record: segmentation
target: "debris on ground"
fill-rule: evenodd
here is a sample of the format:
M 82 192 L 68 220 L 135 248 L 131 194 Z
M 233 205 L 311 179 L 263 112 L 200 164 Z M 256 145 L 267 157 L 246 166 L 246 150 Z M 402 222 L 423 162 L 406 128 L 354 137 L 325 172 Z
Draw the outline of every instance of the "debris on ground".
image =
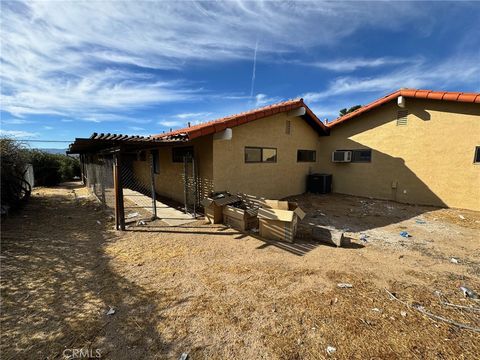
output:
M 189 354 L 184 352 L 184 354 L 183 352 L 179 358 L 179 360 L 188 360 L 189 356 Z
M 380 312 L 382 311 L 378 308 L 373 308 L 371 310 L 376 312 Z
M 347 225 L 356 240 L 363 232 L 369 235 L 368 244 L 355 240 L 357 244 L 347 249 L 337 249 L 303 239 L 295 244 L 268 245 L 253 236 L 244 235 L 245 242 L 237 243 L 238 233 L 218 227 L 204 225 L 202 221 L 185 227 L 162 228 L 161 220 L 138 231 L 114 231 L 105 211 L 93 212 L 94 199 L 80 206 L 62 188 L 46 189 L 17 214 L 2 223 L 2 291 L 9 296 L 2 304 L 2 352 L 4 358 L 55 358 L 68 346 L 72 348 L 100 348 L 107 358 L 137 358 L 149 353 L 161 358 L 178 360 L 182 353 L 189 353 L 189 358 L 228 358 L 232 360 L 259 358 L 300 358 L 306 360 L 356 357 L 369 359 L 402 358 L 479 358 L 478 333 L 428 316 L 413 307 L 416 302 L 432 314 L 472 327 L 480 327 L 479 306 L 476 300 L 464 298 L 458 287 L 464 285 L 480 294 L 478 239 L 480 213 L 391 203 L 395 210 L 387 213 L 384 201 L 376 201 L 367 218 L 363 217 L 355 197 L 334 194 L 297 196 L 298 202 L 314 225 L 328 225 L 343 231 Z M 70 310 L 67 318 L 58 315 L 59 307 L 52 303 L 51 287 L 44 284 L 55 284 L 60 306 Z M 440 290 L 445 298 L 461 308 L 439 302 L 434 290 Z M 390 301 L 384 285 L 406 304 Z M 339 281 L 354 284 L 355 289 L 341 289 L 336 286 Z M 412 231 L 413 238 L 405 239 L 398 235 L 401 230 Z M 121 309 L 120 313 L 106 316 L 110 306 Z M 416 225 L 414 220 L 420 216 L 427 221 L 427 225 Z M 141 215 L 132 224 L 151 215 L 133 208 Z M 320 208 L 328 217 L 311 217 Z M 330 345 L 338 350 L 329 356 L 325 348 Z M 94 223 L 97 219 L 108 224 L 108 230 Z M 461 262 L 454 266 L 449 262 L 453 256 Z M 375 307 L 382 309 L 380 313 L 371 311 Z M 26 312 L 40 315 L 25 317 Z M 457 214 L 463 214 L 467 220 L 461 220 Z M 39 317 L 48 321 L 39 325 Z M 278 328 L 286 329 L 279 336 Z M 298 337 L 303 343 L 297 346 Z
M 139 213 L 137 212 L 132 212 L 134 213 L 130 213 L 125 216 L 126 219 L 129 219 L 134 218 L 139 216 Z
M 479 298 L 477 293 L 476 293 L 472 290 L 464 286 L 461 286 L 460 289 L 463 293 L 465 297 L 473 299 L 477 299 Z
M 411 235 L 406 231 L 402 231 L 401 233 L 400 231 L 400 236 L 405 237 L 403 238 L 408 238 L 413 236 Z
M 402 317 L 406 317 L 407 316 L 407 312 L 405 311 L 401 311 L 400 313 Z
M 459 217 L 460 219 L 465 220 L 466 218 L 462 215 L 460 213 Z
M 453 257 L 450 259 L 450 262 L 455 264 L 459 264 L 459 260 Z
M 369 236 L 366 234 L 361 234 L 359 239 L 363 242 L 368 242 L 368 240 L 367 240 Z
M 348 283 L 339 283 L 338 282 L 337 287 L 342 288 L 353 288 L 353 285 Z
M 415 223 L 416 222 L 418 224 L 426 224 L 426 221 L 421 219 L 416 219 Z
M 96 223 L 99 225 L 103 224 L 100 222 L 102 221 L 97 220 Z
M 326 351 L 328 355 L 331 355 L 335 353 L 337 349 L 335 347 L 331 346 L 327 346 Z
M 143 220 L 139 220 L 138 222 L 137 220 L 136 226 L 142 226 L 146 225 L 146 222 Z
M 116 310 L 114 308 L 110 307 L 108 311 L 107 310 L 106 315 L 111 315 L 115 314 Z

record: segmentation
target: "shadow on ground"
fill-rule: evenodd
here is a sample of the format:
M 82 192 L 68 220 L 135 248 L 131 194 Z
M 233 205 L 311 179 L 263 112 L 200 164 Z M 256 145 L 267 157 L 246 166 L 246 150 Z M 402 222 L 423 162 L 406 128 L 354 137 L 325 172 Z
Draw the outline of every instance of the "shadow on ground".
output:
M 156 293 L 149 292 L 120 276 L 110 267 L 109 258 L 105 255 L 104 248 L 107 243 L 116 239 L 115 233 L 106 229 L 104 215 L 97 205 L 87 201 L 80 206 L 79 200 L 75 200 L 71 189 L 75 188 L 76 184 L 69 184 L 66 189 L 36 189 L 30 202 L 22 212 L 2 222 L 2 275 L 1 279 L 2 303 L 1 326 L 2 330 L 1 345 L 2 359 L 62 358 L 64 353 L 71 354 L 70 349 L 82 349 L 99 350 L 103 358 L 122 359 L 146 358 L 158 353 L 167 351 L 170 345 L 159 337 L 156 325 L 162 321 L 157 303 L 163 304 Z M 177 306 L 182 300 L 169 302 L 161 310 Z M 114 315 L 105 315 L 111 306 L 115 311 Z M 156 295 L 156 302 L 150 301 Z

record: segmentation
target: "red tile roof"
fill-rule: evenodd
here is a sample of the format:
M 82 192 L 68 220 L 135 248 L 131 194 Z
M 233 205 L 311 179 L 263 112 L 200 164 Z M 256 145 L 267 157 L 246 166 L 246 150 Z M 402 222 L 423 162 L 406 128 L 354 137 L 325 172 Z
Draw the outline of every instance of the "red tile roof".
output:
M 377 100 L 354 111 L 325 124 L 330 128 L 346 121 L 368 111 L 378 107 L 386 103 L 395 99 L 399 96 L 403 96 L 408 98 L 427 99 L 436 100 L 453 101 L 471 103 L 480 103 L 480 93 L 466 93 L 456 92 L 436 91 L 428 90 L 406 89 L 401 89 L 397 91 Z
M 229 128 L 237 126 L 253 121 L 277 114 L 297 109 L 301 107 L 305 107 L 306 113 L 303 117 L 320 135 L 327 135 L 329 131 L 327 128 L 305 104 L 302 99 L 296 99 L 278 103 L 264 107 L 233 115 L 181 129 L 162 134 L 155 135 L 152 137 L 162 139 L 176 137 L 180 135 L 188 136 L 189 140 L 199 137 L 217 133 Z

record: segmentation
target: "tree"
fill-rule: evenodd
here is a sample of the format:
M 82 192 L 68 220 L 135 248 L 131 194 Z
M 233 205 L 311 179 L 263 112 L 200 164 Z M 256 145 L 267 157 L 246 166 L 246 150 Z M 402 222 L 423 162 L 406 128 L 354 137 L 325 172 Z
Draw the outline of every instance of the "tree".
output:
M 16 208 L 20 206 L 30 197 L 31 191 L 31 187 L 29 183 L 25 181 L 24 177 L 27 170 L 27 166 L 29 157 L 28 152 L 24 147 L 23 144 L 13 139 L 2 137 L 0 140 L 1 188 L 0 186 L 2 213 L 7 213 L 9 208 Z
M 362 107 L 362 105 L 356 105 L 349 108 L 350 109 L 344 108 L 339 111 L 339 115 L 340 117 L 352 112 Z

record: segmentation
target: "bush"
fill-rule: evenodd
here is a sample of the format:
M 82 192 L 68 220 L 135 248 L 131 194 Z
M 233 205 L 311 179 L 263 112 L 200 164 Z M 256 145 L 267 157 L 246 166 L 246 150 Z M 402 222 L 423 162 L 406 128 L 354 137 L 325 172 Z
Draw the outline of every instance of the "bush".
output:
M 31 189 L 28 183 L 24 182 L 24 176 L 28 162 L 29 156 L 28 152 L 23 146 L 23 144 L 15 140 L 7 138 L 0 138 L 1 189 L 0 187 L 2 211 L 10 208 L 15 208 L 21 205 L 30 195 Z
M 30 160 L 33 166 L 35 179 L 35 184 L 38 186 L 53 186 L 59 184 L 60 182 L 72 180 L 76 176 L 80 176 L 80 164 L 78 159 L 60 154 L 52 154 L 38 150 L 30 150 Z

